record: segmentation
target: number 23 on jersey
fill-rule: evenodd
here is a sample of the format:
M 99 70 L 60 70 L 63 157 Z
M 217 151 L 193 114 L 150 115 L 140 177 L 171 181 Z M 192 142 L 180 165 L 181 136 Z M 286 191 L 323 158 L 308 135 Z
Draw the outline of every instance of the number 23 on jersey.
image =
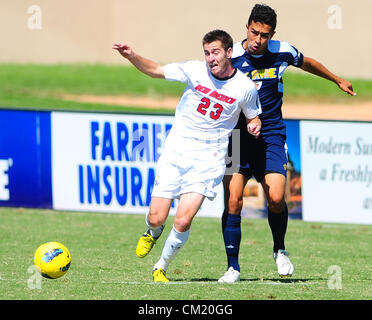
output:
M 216 102 L 213 106 L 213 110 L 210 111 L 209 116 L 211 119 L 215 120 L 219 119 L 220 116 L 223 110 L 223 106 L 217 103 Z M 210 99 L 203 97 L 197 109 L 198 112 L 204 115 L 208 114 L 207 113 L 207 109 L 210 107 L 211 103 Z

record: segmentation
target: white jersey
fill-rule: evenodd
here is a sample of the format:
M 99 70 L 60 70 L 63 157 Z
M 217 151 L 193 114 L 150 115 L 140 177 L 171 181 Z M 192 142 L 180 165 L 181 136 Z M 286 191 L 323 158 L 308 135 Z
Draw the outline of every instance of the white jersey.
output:
M 172 130 L 179 136 L 194 138 L 212 141 L 219 139 L 226 139 L 234 128 L 238 120 L 240 112 L 243 111 L 247 118 L 252 119 L 261 113 L 261 107 L 256 87 L 252 81 L 239 70 L 230 78 L 225 80 L 220 80 L 212 75 L 207 66 L 206 62 L 198 61 L 189 61 L 181 63 L 172 63 L 164 66 L 164 75 L 167 80 L 188 83 L 177 107 L 176 111 L 174 124 Z
M 219 80 L 212 75 L 205 62 L 197 61 L 190 61 L 182 63 L 174 63 L 164 66 L 164 75 L 167 80 L 186 82 L 187 86 L 177 107 L 175 118 L 172 128 L 168 135 L 161 155 L 157 162 L 156 176 L 152 196 L 174 199 L 187 192 L 196 192 L 202 194 L 211 199 L 216 195 L 215 187 L 222 181 L 225 171 L 225 160 L 230 134 L 237 122 L 241 111 L 250 119 L 261 113 L 261 108 L 256 87 L 251 80 L 238 70 L 231 78 L 224 80 Z

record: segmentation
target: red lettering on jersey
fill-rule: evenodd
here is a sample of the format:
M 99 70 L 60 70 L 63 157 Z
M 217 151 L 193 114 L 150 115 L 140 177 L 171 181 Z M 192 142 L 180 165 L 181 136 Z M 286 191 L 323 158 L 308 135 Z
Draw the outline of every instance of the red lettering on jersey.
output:
M 235 99 L 219 93 L 216 91 L 214 91 L 209 94 L 211 97 L 223 102 L 225 102 L 229 104 L 232 104 L 237 100 Z M 207 94 L 212 90 L 208 88 L 199 84 L 194 89 L 204 94 Z
M 217 92 L 218 91 L 214 91 L 209 95 L 212 97 L 218 100 L 225 102 L 229 104 L 233 104 L 236 100 L 236 99 L 226 96 Z
M 195 87 L 195 91 L 196 90 L 205 94 L 207 94 L 212 90 L 210 89 L 199 84 L 199 85 Z

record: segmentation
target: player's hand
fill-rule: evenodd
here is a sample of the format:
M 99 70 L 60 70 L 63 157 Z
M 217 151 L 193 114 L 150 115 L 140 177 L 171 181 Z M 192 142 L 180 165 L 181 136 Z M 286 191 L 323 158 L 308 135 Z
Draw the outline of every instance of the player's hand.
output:
M 356 93 L 353 91 L 352 84 L 348 81 L 344 79 L 340 79 L 338 82 L 338 85 L 340 89 L 349 94 L 353 96 L 356 96 Z
M 252 121 L 247 125 L 247 129 L 250 134 L 257 138 L 260 134 L 261 128 L 261 124 L 257 122 Z
M 129 45 L 117 43 L 115 43 L 114 45 L 113 43 L 112 49 L 117 50 L 124 58 L 128 59 L 134 55 L 134 53 L 132 49 Z

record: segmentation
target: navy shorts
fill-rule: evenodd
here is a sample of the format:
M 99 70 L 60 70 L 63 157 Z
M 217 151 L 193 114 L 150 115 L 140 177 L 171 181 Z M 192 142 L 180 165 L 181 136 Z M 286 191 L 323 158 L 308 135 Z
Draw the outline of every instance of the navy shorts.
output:
M 237 166 L 236 171 L 242 174 L 248 178 L 254 176 L 257 181 L 261 182 L 267 173 L 278 173 L 283 174 L 286 178 L 287 172 L 287 168 L 288 156 L 287 158 L 286 136 L 281 134 L 261 135 L 256 139 L 245 130 L 241 128 L 240 133 L 240 162 L 234 165 Z M 233 152 L 236 147 L 232 145 L 232 141 L 230 138 L 229 149 L 229 153 Z M 231 163 L 226 163 L 227 169 Z

